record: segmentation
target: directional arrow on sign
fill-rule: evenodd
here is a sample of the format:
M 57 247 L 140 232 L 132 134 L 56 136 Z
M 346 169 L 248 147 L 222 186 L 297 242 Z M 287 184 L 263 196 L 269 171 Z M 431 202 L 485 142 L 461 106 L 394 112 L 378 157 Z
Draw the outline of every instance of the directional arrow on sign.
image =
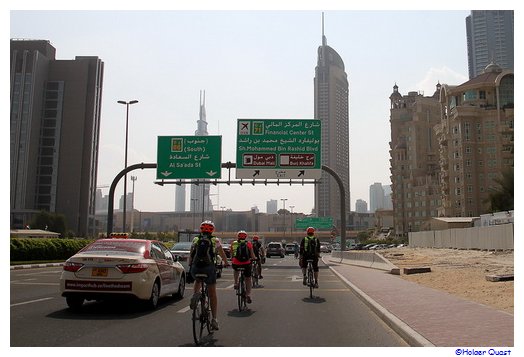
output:
M 162 175 L 166 177 L 171 175 L 172 172 L 165 171 L 160 173 L 162 174 Z
M 254 177 L 258 175 L 260 175 L 260 170 L 255 170 L 254 174 L 252 176 Z
M 216 175 L 217 172 L 216 172 L 212 170 L 205 173 L 209 175 L 209 176 L 213 176 Z
M 300 170 L 298 176 L 297 177 L 303 176 L 305 174 L 305 170 Z

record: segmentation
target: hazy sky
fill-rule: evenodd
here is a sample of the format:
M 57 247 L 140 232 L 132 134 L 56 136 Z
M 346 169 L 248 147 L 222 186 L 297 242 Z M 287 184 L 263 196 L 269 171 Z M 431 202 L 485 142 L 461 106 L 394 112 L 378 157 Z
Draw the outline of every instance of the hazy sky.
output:
M 314 115 L 313 82 L 318 47 L 321 43 L 321 9 L 310 10 L 242 11 L 11 11 L 10 16 L 10 38 L 48 39 L 56 49 L 56 59 L 69 60 L 77 56 L 98 56 L 105 63 L 99 162 L 98 185 L 109 185 L 124 165 L 125 127 L 125 105 L 117 104 L 118 100 L 139 100 L 138 104 L 130 105 L 129 126 L 128 164 L 156 162 L 157 136 L 193 135 L 197 127 L 200 91 L 205 90 L 209 135 L 222 135 L 222 162 L 235 161 L 236 147 L 236 123 L 238 118 L 286 119 L 291 118 L 311 119 Z M 326 42 L 342 56 L 350 85 L 350 121 L 349 125 L 351 210 L 355 210 L 355 200 L 362 199 L 369 203 L 369 186 L 375 182 L 390 184 L 389 157 L 390 126 L 389 121 L 389 97 L 396 82 L 402 95 L 415 90 L 431 96 L 437 83 L 460 84 L 468 79 L 465 19 L 470 10 L 380 11 L 324 10 Z M 247 210 L 256 205 L 265 213 L 267 200 L 278 199 L 287 198 L 286 207 L 293 206 L 295 212 L 310 213 L 314 205 L 313 186 L 280 186 L 223 185 L 212 188 L 212 199 L 216 209 L 222 206 L 236 210 Z M 138 178 L 135 184 L 135 208 L 147 211 L 174 211 L 174 185 L 155 186 L 156 170 L 147 169 L 133 172 Z M 116 206 L 123 189 L 122 181 L 117 189 Z M 222 179 L 227 178 L 227 170 L 222 170 Z M 129 179 L 128 191 L 133 187 Z

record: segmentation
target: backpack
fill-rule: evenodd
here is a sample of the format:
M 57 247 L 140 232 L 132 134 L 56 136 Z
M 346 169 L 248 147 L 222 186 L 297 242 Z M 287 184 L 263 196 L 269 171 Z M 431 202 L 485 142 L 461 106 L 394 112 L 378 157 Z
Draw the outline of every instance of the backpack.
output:
M 250 256 L 248 246 L 246 241 L 244 240 L 239 240 L 238 242 L 237 240 L 237 245 L 235 253 L 235 258 L 241 262 L 244 262 L 249 260 Z
M 307 237 L 305 239 L 305 248 L 304 246 L 305 255 L 312 257 L 316 255 L 317 249 L 318 240 L 314 237 L 311 238 Z
M 206 266 L 213 264 L 213 244 L 210 238 L 201 237 L 197 237 L 194 260 L 193 260 L 197 267 L 201 267 Z
M 257 258 L 260 258 L 260 249 L 262 245 L 259 241 L 252 242 L 253 248 L 254 253 Z

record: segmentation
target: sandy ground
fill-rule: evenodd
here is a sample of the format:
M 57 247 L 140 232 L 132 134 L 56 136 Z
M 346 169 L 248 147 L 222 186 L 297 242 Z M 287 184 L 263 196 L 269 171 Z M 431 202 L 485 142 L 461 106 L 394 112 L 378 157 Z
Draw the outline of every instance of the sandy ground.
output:
M 514 281 L 503 281 L 493 282 L 486 280 L 486 275 L 501 275 L 514 274 L 514 252 L 443 249 L 415 248 L 408 248 L 404 247 L 377 251 L 395 265 L 401 269 L 401 278 L 433 288 L 443 290 L 454 295 L 489 306 L 509 313 L 514 314 Z M 430 267 L 432 272 L 407 275 L 403 274 L 403 267 Z

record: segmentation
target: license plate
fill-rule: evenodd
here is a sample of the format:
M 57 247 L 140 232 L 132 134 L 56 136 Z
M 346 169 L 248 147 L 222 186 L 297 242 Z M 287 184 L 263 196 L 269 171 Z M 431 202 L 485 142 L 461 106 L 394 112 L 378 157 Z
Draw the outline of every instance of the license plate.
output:
M 92 276 L 101 277 L 106 277 L 108 274 L 108 269 L 106 268 L 92 268 Z

